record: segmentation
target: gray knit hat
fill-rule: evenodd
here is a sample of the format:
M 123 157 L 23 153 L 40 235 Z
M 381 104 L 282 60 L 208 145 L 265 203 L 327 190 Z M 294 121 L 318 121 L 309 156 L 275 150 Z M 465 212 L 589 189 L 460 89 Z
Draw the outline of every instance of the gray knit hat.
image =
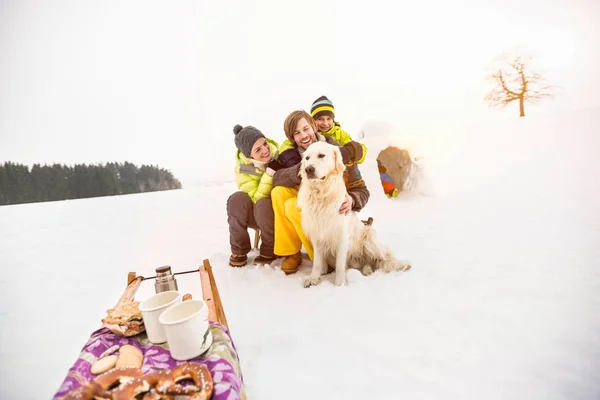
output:
M 235 145 L 245 156 L 249 158 L 251 153 L 252 148 L 256 141 L 261 138 L 265 138 L 261 131 L 254 127 L 250 126 L 243 127 L 238 124 L 232 129 L 235 135 Z

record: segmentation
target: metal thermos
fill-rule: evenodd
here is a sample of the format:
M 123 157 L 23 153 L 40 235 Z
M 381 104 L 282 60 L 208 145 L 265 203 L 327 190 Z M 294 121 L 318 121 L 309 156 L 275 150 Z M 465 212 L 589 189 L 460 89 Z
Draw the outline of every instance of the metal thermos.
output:
M 171 266 L 163 266 L 156 269 L 155 289 L 156 293 L 173 290 L 177 291 L 178 289 L 177 282 L 171 270 Z

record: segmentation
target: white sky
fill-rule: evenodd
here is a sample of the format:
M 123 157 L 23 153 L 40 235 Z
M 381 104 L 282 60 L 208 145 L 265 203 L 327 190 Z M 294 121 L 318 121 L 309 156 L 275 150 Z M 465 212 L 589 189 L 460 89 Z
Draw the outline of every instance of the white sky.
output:
M 520 46 L 537 52 L 546 74 L 565 89 L 559 98 L 531 111 L 547 112 L 600 106 L 597 94 L 600 87 L 600 4 L 593 0 L 426 1 L 416 2 L 374 0 L 361 2 L 314 0 L 293 3 L 274 0 L 246 1 L 114 1 L 66 0 L 46 1 L 0 0 L 0 161 L 61 163 L 123 161 L 158 164 L 169 169 L 186 184 L 209 177 L 216 169 L 233 167 L 233 124 L 253 125 L 278 141 L 283 140 L 282 121 L 293 109 L 309 108 L 313 100 L 324 93 L 334 102 L 338 121 L 354 136 L 367 120 L 381 120 L 395 125 L 401 132 L 424 133 L 478 118 L 517 115 L 514 107 L 493 113 L 481 102 L 486 90 L 482 83 L 490 60 L 503 51 Z

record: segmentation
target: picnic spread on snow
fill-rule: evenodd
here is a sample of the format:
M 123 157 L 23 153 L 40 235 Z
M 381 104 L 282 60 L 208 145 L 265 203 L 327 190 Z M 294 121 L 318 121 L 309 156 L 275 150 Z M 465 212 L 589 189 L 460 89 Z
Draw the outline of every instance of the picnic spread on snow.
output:
M 232 339 L 209 260 L 205 260 L 198 270 L 172 273 L 169 266 L 157 268 L 157 276 L 148 278 L 129 272 L 126 289 L 114 307 L 107 310 L 107 314 L 102 320 L 102 327 L 93 332 L 53 398 L 58 399 L 130 399 L 134 398 L 155 399 L 184 398 L 204 400 L 209 399 L 246 399 L 239 358 Z M 203 299 L 192 299 L 191 294 L 179 292 L 174 275 L 199 272 Z M 133 299 L 142 282 L 155 279 L 155 294 L 140 302 Z

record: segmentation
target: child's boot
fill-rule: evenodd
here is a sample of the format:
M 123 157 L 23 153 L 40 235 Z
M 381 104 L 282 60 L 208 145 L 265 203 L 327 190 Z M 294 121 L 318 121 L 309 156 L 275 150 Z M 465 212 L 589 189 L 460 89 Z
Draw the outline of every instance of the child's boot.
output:
M 229 265 L 233 267 L 242 267 L 246 265 L 247 263 L 247 255 L 243 255 L 233 254 L 230 257 L 229 261 Z
M 254 264 L 256 264 L 269 265 L 279 257 L 276 255 L 266 256 L 261 254 L 254 259 Z

